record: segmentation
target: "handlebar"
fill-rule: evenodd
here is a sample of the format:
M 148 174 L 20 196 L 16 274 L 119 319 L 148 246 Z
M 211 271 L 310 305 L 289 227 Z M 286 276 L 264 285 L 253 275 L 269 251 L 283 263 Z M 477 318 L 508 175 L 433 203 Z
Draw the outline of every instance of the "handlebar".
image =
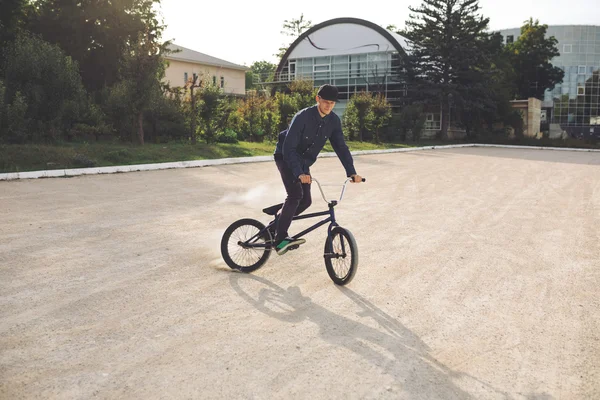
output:
M 342 200 L 346 187 L 347 183 L 353 180 L 352 178 L 347 178 L 342 186 L 340 197 L 338 201 L 339 204 Z M 326 198 L 322 189 L 322 186 L 315 178 L 311 177 L 311 181 L 312 181 L 316 182 L 318 186 L 324 201 L 329 204 L 331 202 L 326 199 Z M 362 178 L 362 182 L 366 182 L 366 178 Z M 337 185 L 322 185 L 324 186 L 339 186 Z

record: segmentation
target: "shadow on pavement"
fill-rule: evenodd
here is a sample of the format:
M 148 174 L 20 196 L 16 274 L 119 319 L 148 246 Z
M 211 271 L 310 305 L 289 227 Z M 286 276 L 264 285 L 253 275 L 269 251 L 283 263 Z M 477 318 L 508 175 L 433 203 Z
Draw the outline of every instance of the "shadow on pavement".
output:
M 342 347 L 355 353 L 368 361 L 382 373 L 393 377 L 400 390 L 411 398 L 438 399 L 468 399 L 473 397 L 457 386 L 452 379 L 477 379 L 465 374 L 451 370 L 429 355 L 429 347 L 405 326 L 357 293 L 346 287 L 339 288 L 340 292 L 358 305 L 361 311 L 357 314 L 358 318 L 371 318 L 378 327 L 376 328 L 338 314 L 312 301 L 310 297 L 303 295 L 297 285 L 285 289 L 266 279 L 255 275 L 232 272 L 230 276 L 230 284 L 235 291 L 258 310 L 273 318 L 290 323 L 309 321 L 317 325 L 321 339 L 332 345 Z M 478 380 L 476 386 L 488 394 L 493 393 L 507 399 L 507 393 L 501 392 Z

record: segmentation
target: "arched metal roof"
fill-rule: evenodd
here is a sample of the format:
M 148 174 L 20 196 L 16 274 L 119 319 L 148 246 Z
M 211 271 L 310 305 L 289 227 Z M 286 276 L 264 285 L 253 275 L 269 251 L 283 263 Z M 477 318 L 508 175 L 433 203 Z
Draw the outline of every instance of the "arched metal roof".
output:
M 399 35 L 391 32 L 385 29 L 380 26 L 369 21 L 357 18 L 337 18 L 322 22 L 312 27 L 300 35 L 290 46 L 282 58 L 276 70 L 276 75 L 281 72 L 287 61 L 289 56 L 295 48 L 298 45 L 311 34 L 321 29 L 332 25 L 341 24 L 355 24 L 370 28 L 374 30 L 380 34 L 392 44 L 399 54 L 406 56 L 406 52 L 399 41 L 402 40 L 406 45 L 406 39 Z

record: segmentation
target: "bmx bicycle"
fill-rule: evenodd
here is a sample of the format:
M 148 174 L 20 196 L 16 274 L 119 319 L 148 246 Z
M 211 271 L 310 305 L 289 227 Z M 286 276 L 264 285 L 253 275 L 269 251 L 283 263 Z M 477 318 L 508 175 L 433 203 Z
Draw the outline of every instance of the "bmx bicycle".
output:
M 266 263 L 274 249 L 275 229 L 278 218 L 277 212 L 282 208 L 283 202 L 261 210 L 266 214 L 275 218 L 267 226 L 255 219 L 246 218 L 233 222 L 224 232 L 221 242 L 221 253 L 224 260 L 230 268 L 248 273 L 256 270 Z M 338 225 L 336 221 L 334 209 L 342 200 L 347 184 L 353 178 L 349 178 L 343 183 L 339 200 L 327 200 L 320 184 L 315 178 L 310 179 L 316 182 L 323 199 L 328 204 L 328 210 L 309 214 L 295 216 L 292 220 L 298 220 L 326 216 L 327 217 L 301 232 L 292 236 L 297 239 L 324 225 L 329 223 L 324 248 L 324 261 L 328 274 L 335 284 L 346 285 L 354 278 L 358 265 L 358 248 L 355 238 L 349 230 Z M 300 246 L 291 246 L 288 251 L 296 249 Z M 363 182 L 367 181 L 363 178 Z

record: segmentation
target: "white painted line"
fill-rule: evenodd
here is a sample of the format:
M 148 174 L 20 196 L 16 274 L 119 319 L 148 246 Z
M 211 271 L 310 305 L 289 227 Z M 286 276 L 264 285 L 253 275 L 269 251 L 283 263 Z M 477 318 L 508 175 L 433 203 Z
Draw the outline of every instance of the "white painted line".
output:
M 68 169 L 49 170 L 25 172 L 7 173 L 0 174 L 0 181 L 5 180 L 30 179 L 58 177 L 66 177 L 82 175 L 103 174 L 171 169 L 190 168 L 221 165 L 262 162 L 273 161 L 273 155 L 261 156 L 187 161 L 162 163 L 130 165 L 107 167 Z M 484 144 L 459 144 L 457 145 L 437 145 L 417 147 L 413 147 L 379 150 L 368 150 L 356 151 L 350 152 L 354 155 L 380 154 L 441 149 L 475 147 L 489 147 L 546 150 L 572 151 L 589 152 L 600 152 L 600 149 L 586 149 L 551 147 Z M 319 158 L 336 156 L 335 152 L 328 152 L 319 154 Z

